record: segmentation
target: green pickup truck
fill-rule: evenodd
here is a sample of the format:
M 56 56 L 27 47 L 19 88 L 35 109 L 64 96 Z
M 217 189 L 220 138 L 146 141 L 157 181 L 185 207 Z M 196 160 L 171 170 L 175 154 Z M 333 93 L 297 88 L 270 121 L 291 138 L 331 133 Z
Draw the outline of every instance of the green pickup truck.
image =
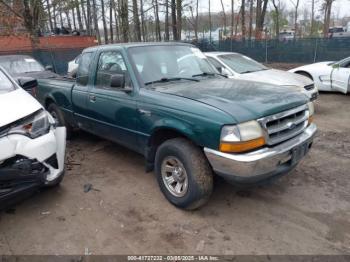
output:
M 201 51 L 192 45 L 180 43 L 132 43 L 92 47 L 83 51 L 77 72 L 76 80 L 60 78 L 40 80 L 37 91 L 37 98 L 51 113 L 59 124 L 67 127 L 68 132 L 78 128 L 123 145 L 145 156 L 147 172 L 154 169 L 161 190 L 167 199 L 176 206 L 186 209 L 194 209 L 204 204 L 209 198 L 213 189 L 213 177 L 215 173 L 233 183 L 246 184 L 255 183 L 277 177 L 288 172 L 296 166 L 309 150 L 316 132 L 316 127 L 312 120 L 314 109 L 306 96 L 295 89 L 241 80 L 231 81 L 220 75 L 211 65 Z

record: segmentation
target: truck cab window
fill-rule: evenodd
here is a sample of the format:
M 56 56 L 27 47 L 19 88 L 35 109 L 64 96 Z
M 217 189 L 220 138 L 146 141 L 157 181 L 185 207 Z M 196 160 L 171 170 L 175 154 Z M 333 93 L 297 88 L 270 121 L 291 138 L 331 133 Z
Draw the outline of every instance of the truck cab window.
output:
M 99 60 L 98 65 L 96 76 L 96 81 L 95 85 L 99 88 L 110 88 L 111 82 L 111 78 L 113 75 L 120 74 L 124 75 L 125 79 L 125 86 L 131 86 L 130 79 L 125 62 L 122 56 L 119 52 L 115 51 L 108 51 L 101 53 Z
M 88 83 L 89 73 L 90 69 L 90 65 L 92 61 L 92 53 L 83 53 L 79 59 L 79 65 L 77 73 L 77 83 L 83 86 L 86 86 Z

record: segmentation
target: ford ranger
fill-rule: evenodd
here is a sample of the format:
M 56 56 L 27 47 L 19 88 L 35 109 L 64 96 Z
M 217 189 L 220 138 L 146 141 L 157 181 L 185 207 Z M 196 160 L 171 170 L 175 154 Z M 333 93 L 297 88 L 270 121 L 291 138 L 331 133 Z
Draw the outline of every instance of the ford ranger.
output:
M 59 125 L 64 125 L 70 133 L 77 128 L 87 131 L 125 146 L 145 156 L 147 172 L 154 169 L 161 190 L 167 199 L 176 206 L 187 209 L 196 209 L 208 200 L 213 188 L 213 175 L 217 174 L 234 183 L 248 184 L 275 178 L 292 170 L 307 153 L 312 144 L 316 129 L 313 119 L 313 105 L 304 94 L 293 88 L 278 88 L 274 85 L 241 80 L 232 81 L 220 75 L 199 49 L 191 45 L 180 43 L 131 43 L 92 47 L 84 50 L 80 58 L 76 79 L 52 79 L 40 80 L 36 93 L 39 100 L 56 119 Z

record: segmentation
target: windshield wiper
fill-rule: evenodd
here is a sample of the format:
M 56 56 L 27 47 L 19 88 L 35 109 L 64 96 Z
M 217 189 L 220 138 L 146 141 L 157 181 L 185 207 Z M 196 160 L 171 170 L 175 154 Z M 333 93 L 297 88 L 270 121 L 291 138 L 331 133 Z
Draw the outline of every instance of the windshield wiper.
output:
M 203 72 L 203 73 L 192 75 L 192 77 L 205 76 L 211 76 L 218 75 L 220 74 L 209 72 Z
M 146 81 L 145 85 L 148 85 L 156 83 L 168 82 L 175 81 L 186 80 L 198 82 L 200 81 L 197 79 L 182 77 L 174 77 L 172 78 L 162 78 L 158 80 L 147 82 Z

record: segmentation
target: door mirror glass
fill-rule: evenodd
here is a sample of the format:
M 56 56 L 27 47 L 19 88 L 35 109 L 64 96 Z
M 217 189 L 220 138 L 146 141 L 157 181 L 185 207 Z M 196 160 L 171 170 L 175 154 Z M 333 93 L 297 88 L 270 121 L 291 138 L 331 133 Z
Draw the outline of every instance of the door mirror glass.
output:
M 221 74 L 225 75 L 226 76 L 230 76 L 231 74 L 229 70 L 223 67 L 221 70 Z
M 110 85 L 112 88 L 116 88 L 123 89 L 125 86 L 125 76 L 122 74 L 115 74 L 111 76 L 111 81 Z
M 332 68 L 336 69 L 340 68 L 340 65 L 338 64 L 334 64 L 333 63 Z
M 22 77 L 17 80 L 18 84 L 25 90 L 27 91 L 31 91 L 32 89 L 37 87 L 38 85 L 38 83 L 36 79 L 29 77 Z

